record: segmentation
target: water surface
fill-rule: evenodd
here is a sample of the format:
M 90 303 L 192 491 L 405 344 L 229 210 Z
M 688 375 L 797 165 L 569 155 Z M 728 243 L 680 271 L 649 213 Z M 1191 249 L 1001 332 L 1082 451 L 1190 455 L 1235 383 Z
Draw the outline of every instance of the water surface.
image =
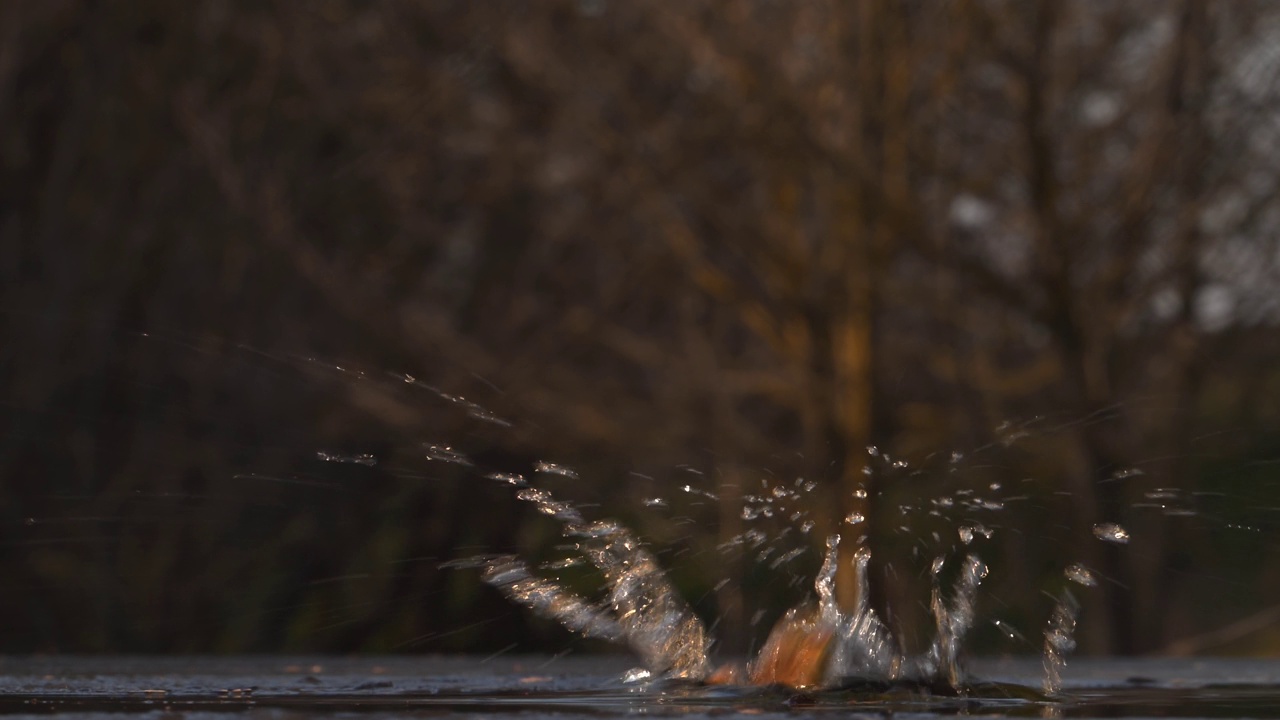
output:
M 686 716 L 802 716 L 813 715 L 927 717 L 958 715 L 1040 717 L 1230 717 L 1280 718 L 1280 661 L 1220 659 L 1072 660 L 1064 674 L 1062 692 L 1050 699 L 1039 690 L 1043 670 L 1040 658 L 975 660 L 967 663 L 969 681 L 959 695 L 944 688 L 877 684 L 811 693 L 772 688 L 723 688 L 689 684 L 643 685 L 621 680 L 635 659 L 621 656 L 543 656 L 372 658 L 277 657 L 185 658 L 81 657 L 0 658 L 0 713 L 10 716 L 39 716 L 192 718 L 205 716 L 300 717 L 309 716 L 414 717 L 518 715 L 522 718 L 635 715 Z

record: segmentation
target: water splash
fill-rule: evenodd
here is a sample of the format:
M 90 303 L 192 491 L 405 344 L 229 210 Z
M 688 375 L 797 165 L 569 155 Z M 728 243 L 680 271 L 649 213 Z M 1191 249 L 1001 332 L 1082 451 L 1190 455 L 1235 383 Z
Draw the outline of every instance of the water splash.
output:
M 683 600 L 651 554 L 623 525 L 609 521 L 586 522 L 579 510 L 566 502 L 557 500 L 548 490 L 521 486 L 516 497 L 534 504 L 539 511 L 562 522 L 564 536 L 576 540 L 576 549 L 602 572 L 607 588 L 606 611 L 550 581 L 532 576 L 525 564 L 510 555 L 486 560 L 483 580 L 503 592 L 514 601 L 587 636 L 626 643 L 640 656 L 649 672 L 669 678 L 701 680 L 709 675 L 709 642 L 704 625 Z
M 529 608 L 541 616 L 555 620 L 568 629 L 588 637 L 617 642 L 625 639 L 624 630 L 615 619 L 597 607 L 589 604 L 556 583 L 533 576 L 526 565 L 515 556 L 508 555 L 489 560 L 482 574 L 484 582 L 498 588 L 512 600 Z
M 934 580 L 931 606 L 936 624 L 935 640 L 928 654 L 925 674 L 944 679 L 953 687 L 959 687 L 961 683 L 961 670 L 959 664 L 959 656 L 962 640 L 973 624 L 976 594 L 978 587 L 988 572 L 987 566 L 975 555 L 967 555 L 963 561 L 963 565 L 955 586 L 951 603 L 944 603 L 938 579 L 944 563 L 942 556 L 935 560 L 933 568 Z
M 517 495 L 563 522 L 565 536 L 578 539 L 577 549 L 603 573 L 608 591 L 604 603 L 591 604 L 556 583 L 534 576 L 523 562 L 509 555 L 481 559 L 474 563 L 484 568 L 483 579 L 514 601 L 585 636 L 629 644 L 645 662 L 645 672 L 668 678 L 778 684 L 799 688 L 829 687 L 854 679 L 882 681 L 942 681 L 959 688 L 963 680 L 959 660 L 962 641 L 973 623 L 976 592 L 988 569 L 976 555 L 965 555 L 949 603 L 936 585 L 933 607 L 938 633 L 929 651 L 915 659 L 904 656 L 895 637 L 870 607 L 867 591 L 867 572 L 871 556 L 864 546 L 853 553 L 852 568 L 858 579 L 859 594 L 851 612 L 843 613 L 836 600 L 835 581 L 840 558 L 838 534 L 827 537 L 823 566 L 813 581 L 817 602 L 804 603 L 788 611 L 774 627 L 756 658 L 747 666 L 745 674 L 733 667 L 712 673 L 706 629 L 675 590 L 651 554 L 620 524 L 607 521 L 585 523 L 577 510 L 541 489 L 522 488 Z M 935 563 L 935 578 L 944 564 L 941 558 Z
M 868 577 L 871 558 L 864 535 L 849 540 L 841 553 L 841 535 L 829 534 L 811 598 L 792 607 L 774 625 L 757 655 L 747 663 L 715 668 L 710 655 L 712 645 L 705 625 L 676 590 L 654 556 L 628 528 L 612 520 L 588 521 L 583 512 L 520 475 L 491 474 L 490 478 L 512 489 L 517 497 L 559 522 L 576 558 L 539 565 L 537 572 L 551 572 L 587 561 L 602 573 L 604 582 L 599 600 L 587 600 L 549 579 L 542 578 L 512 555 L 483 561 L 484 579 L 514 601 L 585 636 L 624 643 L 640 656 L 646 678 L 781 685 L 797 688 L 826 688 L 861 682 L 916 683 L 964 691 L 962 656 L 965 639 L 975 624 L 979 589 L 990 569 L 973 549 L 978 541 L 992 539 L 998 526 L 978 521 L 1023 497 L 1003 492 L 1000 483 L 984 483 L 982 488 L 951 488 L 947 493 L 898 506 L 910 533 L 916 515 L 953 522 L 950 533 L 933 532 L 934 553 L 923 535 L 912 552 L 920 557 L 933 556 L 930 605 L 935 633 L 923 652 L 908 655 L 898 634 L 870 606 Z M 816 485 L 802 479 L 782 484 L 762 477 L 759 490 L 742 495 L 741 519 L 754 523 L 783 524 L 782 529 L 750 526 L 716 546 L 721 553 L 735 552 L 775 570 L 809 552 L 808 541 L 795 545 L 815 525 L 801 501 Z M 1075 647 L 1074 633 L 1079 604 L 1064 588 L 1045 630 L 1044 661 L 1046 693 L 1060 689 L 1065 658 Z M 837 602 L 836 576 L 851 571 L 857 593 L 850 608 Z M 1128 541 L 1128 532 L 1116 523 L 1100 523 L 1092 528 L 1097 538 L 1120 545 Z M 1078 562 L 1064 568 L 1065 579 L 1083 588 L 1098 584 L 1092 571 Z M 575 472 L 541 461 L 534 473 L 577 477 Z M 642 497 L 641 505 L 651 508 L 672 508 L 668 497 Z M 678 489 L 689 495 L 716 497 L 686 484 Z M 875 462 L 890 467 L 891 458 L 877 450 Z M 1014 629 L 996 623 L 1003 634 L 1019 637 Z M 841 518 L 859 528 L 866 517 Z M 755 626 L 766 614 L 760 610 L 749 625 Z M 790 585 L 804 580 L 792 574 Z
M 828 673 L 828 679 L 837 682 L 847 678 L 857 677 L 896 680 L 902 672 L 903 659 L 893 635 L 870 606 L 868 595 L 868 569 L 872 553 L 865 547 L 861 547 L 854 553 L 853 566 L 859 591 L 852 614 L 842 624 L 839 641 L 833 654 Z M 827 557 L 834 557 L 834 553 L 829 544 Z
M 1066 664 L 1065 657 L 1075 649 L 1074 635 L 1080 605 L 1069 590 L 1063 589 L 1046 627 L 1043 659 L 1044 669 L 1043 689 L 1046 695 L 1056 695 L 1062 687 L 1061 673 Z

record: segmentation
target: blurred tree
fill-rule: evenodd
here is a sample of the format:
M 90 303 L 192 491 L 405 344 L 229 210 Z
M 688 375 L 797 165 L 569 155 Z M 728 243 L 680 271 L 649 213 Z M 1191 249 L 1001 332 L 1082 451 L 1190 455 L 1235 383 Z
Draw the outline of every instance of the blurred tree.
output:
M 928 554 L 957 544 L 898 517 L 959 485 L 1025 484 L 1026 502 L 1002 516 L 1013 528 L 986 550 L 1006 561 L 996 591 L 1012 607 L 1033 607 L 1077 558 L 1113 581 L 1086 595 L 1086 650 L 1144 652 L 1228 618 L 1207 590 L 1176 581 L 1221 559 L 1211 526 L 1152 507 L 1161 488 L 1231 493 L 1196 438 L 1239 418 L 1252 441 L 1217 449 L 1241 465 L 1274 455 L 1275 410 L 1265 405 L 1274 370 L 1249 351 L 1273 352 L 1277 308 L 1274 38 L 1280 16 L 1264 2 L 908 2 L 404 2 L 199 0 L 188 4 L 12 1 L 0 12 L 0 376 L 6 378 L 0 440 L 0 562 L 13 591 L 0 599 L 12 650 L 325 650 L 506 647 L 512 635 L 543 649 L 566 641 L 553 627 L 526 622 L 466 573 L 438 571 L 440 561 L 499 548 L 550 557 L 559 536 L 497 487 L 468 480 L 495 470 L 532 474 L 536 459 L 567 460 L 582 472 L 571 493 L 636 523 L 677 561 L 675 575 L 734 650 L 747 649 L 781 610 L 805 595 L 806 554 L 783 584 L 761 550 L 734 543 L 747 528 L 813 527 L 794 546 L 815 548 L 834 530 L 875 550 L 874 594 L 901 627 L 924 634 Z M 804 477 L 820 487 L 769 525 L 742 516 L 749 497 Z M 643 513 L 641 500 L 687 483 L 697 491 L 671 517 Z M 1131 526 L 1129 547 L 1100 544 L 1091 531 L 1101 521 Z M 422 443 L 450 445 L 477 460 L 472 468 L 431 460 Z M 317 461 L 316 450 L 376 453 L 377 466 Z M 1263 595 L 1280 580 L 1243 563 L 1234 575 Z M 1274 548 L 1249 545 L 1256 562 L 1276 564 Z M 842 572 L 839 595 L 848 604 L 860 589 Z M 1019 609 L 1025 632 L 1044 615 Z

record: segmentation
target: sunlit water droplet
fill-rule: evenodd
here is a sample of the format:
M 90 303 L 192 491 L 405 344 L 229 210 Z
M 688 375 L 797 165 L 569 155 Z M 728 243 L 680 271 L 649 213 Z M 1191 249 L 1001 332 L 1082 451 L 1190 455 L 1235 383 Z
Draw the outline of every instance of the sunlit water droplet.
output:
M 967 525 L 959 527 L 957 531 L 962 544 L 969 545 L 979 536 L 990 540 L 993 536 L 993 531 L 981 524 L 976 523 L 972 525 Z
M 535 471 L 539 473 L 553 474 L 575 479 L 578 478 L 578 473 L 569 467 L 549 462 L 541 461 L 535 462 Z
M 998 619 L 991 622 L 1003 635 L 1011 640 L 1017 640 L 1026 641 L 1025 637 L 1017 631 L 1017 629 L 1007 622 Z
M 698 495 L 713 500 L 719 500 L 719 496 L 716 494 L 696 488 L 687 484 L 680 487 L 681 490 L 686 493 Z
M 376 465 L 377 461 L 376 457 L 370 454 L 343 455 L 331 453 L 324 451 L 316 451 L 316 459 L 326 462 L 372 466 Z
M 524 477 L 518 474 L 510 473 L 492 473 L 486 476 L 489 479 L 494 480 L 509 485 L 517 487 L 526 487 L 528 484 Z
M 557 570 L 580 566 L 586 563 L 584 559 L 577 557 L 571 557 L 560 560 L 543 563 L 540 568 L 546 570 Z
M 432 444 L 423 444 L 427 459 L 465 466 L 471 466 L 472 464 L 470 460 L 460 453 L 454 451 L 452 447 Z
M 644 682 L 650 680 L 653 676 L 652 672 L 644 668 L 634 668 L 624 673 L 621 679 L 623 683 L 630 684 Z
M 1120 525 L 1112 523 L 1100 523 L 1093 526 L 1093 534 L 1099 539 L 1108 542 L 1119 544 L 1127 544 L 1130 539 L 1128 531 Z
M 1097 581 L 1092 571 L 1080 563 L 1073 563 L 1064 570 L 1064 577 L 1083 586 L 1092 587 L 1097 585 Z

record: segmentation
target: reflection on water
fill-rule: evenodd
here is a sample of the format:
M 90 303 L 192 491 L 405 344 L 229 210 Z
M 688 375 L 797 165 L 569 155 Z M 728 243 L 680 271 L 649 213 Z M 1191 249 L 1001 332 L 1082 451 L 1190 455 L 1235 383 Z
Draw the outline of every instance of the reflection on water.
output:
M 1077 661 L 1063 678 L 1060 693 L 1050 699 L 1037 689 L 1040 671 L 1038 659 L 974 660 L 970 680 L 957 688 L 910 682 L 882 683 L 862 682 L 820 691 L 793 691 L 778 686 L 730 687 L 671 681 L 642 684 L 624 683 L 625 658 L 609 657 L 522 657 L 485 660 L 466 658 L 165 658 L 0 658 L 0 714 L 73 714 L 119 718 L 127 714 L 267 713 L 280 716 L 359 713 L 362 717 L 519 712 L 521 716 L 650 714 L 673 715 L 848 713 L 1046 717 L 1241 717 L 1280 718 L 1280 663 L 1236 660 Z

